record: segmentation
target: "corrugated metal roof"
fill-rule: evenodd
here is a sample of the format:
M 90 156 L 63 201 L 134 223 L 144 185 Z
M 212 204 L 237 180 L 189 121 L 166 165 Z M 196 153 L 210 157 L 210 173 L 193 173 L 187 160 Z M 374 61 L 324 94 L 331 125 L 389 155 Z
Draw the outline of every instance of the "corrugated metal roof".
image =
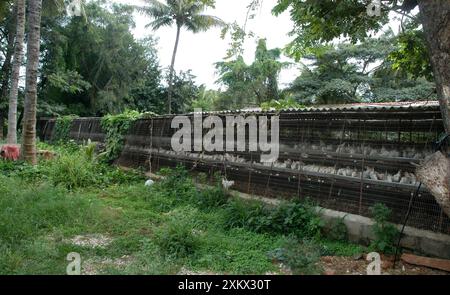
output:
M 292 108 L 280 111 L 281 113 L 296 112 L 316 112 L 339 111 L 367 111 L 376 110 L 380 111 L 385 110 L 387 111 L 392 110 L 406 110 L 410 109 L 419 110 L 424 109 L 422 110 L 438 109 L 439 105 L 439 101 L 410 101 L 408 102 L 394 102 L 372 103 L 362 103 L 330 105 L 321 105 L 302 108 Z M 273 109 L 264 111 L 262 108 L 246 108 L 244 109 L 220 111 L 203 112 L 203 114 L 249 113 L 271 112 L 275 112 L 277 110 Z M 193 113 L 197 114 L 199 112 L 191 112 Z

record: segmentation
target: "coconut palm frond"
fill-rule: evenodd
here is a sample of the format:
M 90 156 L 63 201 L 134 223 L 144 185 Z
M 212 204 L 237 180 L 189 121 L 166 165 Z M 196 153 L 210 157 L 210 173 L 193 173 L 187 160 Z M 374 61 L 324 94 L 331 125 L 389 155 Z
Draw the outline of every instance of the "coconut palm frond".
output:
M 163 17 L 171 13 L 171 7 L 159 1 L 155 0 L 144 0 L 148 5 L 144 6 L 140 6 L 132 5 L 133 8 L 140 13 L 147 15 L 153 18 L 156 18 Z
M 195 33 L 202 31 L 206 31 L 210 28 L 215 27 L 222 27 L 226 25 L 224 21 L 217 17 L 209 15 L 198 14 L 198 15 L 191 16 L 193 17 L 188 21 L 187 21 L 185 25 L 187 29 Z
M 158 30 L 159 28 L 167 26 L 171 26 L 174 22 L 174 19 L 170 17 L 161 17 L 154 20 L 150 23 L 146 25 L 146 28 L 150 27 L 154 30 Z

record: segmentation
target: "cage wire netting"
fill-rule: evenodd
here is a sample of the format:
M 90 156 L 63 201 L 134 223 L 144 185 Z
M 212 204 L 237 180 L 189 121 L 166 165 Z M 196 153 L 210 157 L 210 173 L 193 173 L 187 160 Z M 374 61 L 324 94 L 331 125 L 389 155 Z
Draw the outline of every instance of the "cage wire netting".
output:
M 289 110 L 278 113 L 246 111 L 203 113 L 203 117 L 211 115 L 218 116 L 225 122 L 227 116 L 254 116 L 259 120 L 260 116 L 279 116 L 279 137 L 280 151 L 278 161 L 271 163 L 260 162 L 261 152 L 249 152 L 249 126 L 246 126 L 246 151 L 202 152 L 173 152 L 171 145 L 171 138 L 177 130 L 170 127 L 174 116 L 157 116 L 152 118 L 137 120 L 130 129 L 126 137 L 125 146 L 117 164 L 128 167 L 139 168 L 156 172 L 162 168 L 183 165 L 192 172 L 205 173 L 212 183 L 215 173 L 220 173 L 227 180 L 234 181 L 234 189 L 245 193 L 280 199 L 311 199 L 321 207 L 371 217 L 369 208 L 377 203 L 383 203 L 392 210 L 391 222 L 401 223 L 408 209 L 410 199 L 417 189 L 419 183 L 414 174 L 417 165 L 428 155 L 433 154 L 433 144 L 444 131 L 439 106 L 433 102 L 424 103 L 356 105 Z M 423 186 L 414 202 L 407 225 L 450 235 L 450 220 L 427 189 Z M 88 140 L 102 142 L 105 138 L 98 118 L 79 118 L 72 123 L 71 138 L 78 141 Z M 38 129 L 43 140 L 51 140 L 54 120 L 43 119 L 39 123 Z M 195 115 L 189 113 L 191 123 Z M 209 130 L 203 129 L 203 136 Z

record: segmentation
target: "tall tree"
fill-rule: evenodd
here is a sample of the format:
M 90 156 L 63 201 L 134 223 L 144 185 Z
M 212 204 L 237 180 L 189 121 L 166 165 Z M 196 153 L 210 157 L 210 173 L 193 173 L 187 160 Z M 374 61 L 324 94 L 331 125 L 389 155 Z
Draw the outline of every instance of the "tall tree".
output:
M 18 91 L 20 70 L 21 64 L 22 66 L 25 26 L 25 0 L 16 0 L 15 6 L 16 14 L 16 33 L 14 51 L 14 57 L 11 78 L 11 82 L 9 98 L 8 125 L 8 129 L 7 142 L 10 144 L 17 144 L 17 113 L 18 95 Z
M 0 5 L 0 23 L 3 28 L 1 31 L 0 45 L 0 49 L 2 50 L 4 57 L 3 63 L 0 72 L 1 81 L 0 92 L 0 139 L 3 139 L 4 135 L 3 130 L 5 119 L 7 115 L 7 110 L 6 106 L 8 99 L 8 93 L 11 71 L 11 67 L 14 50 L 15 30 L 16 25 L 15 22 L 15 9 L 11 9 L 11 5 L 7 0 Z
M 46 115 L 63 114 L 77 114 L 83 116 L 100 116 L 105 114 L 122 112 L 127 108 L 157 111 L 152 107 L 152 103 L 163 100 L 159 87 L 160 81 L 160 74 L 157 56 L 156 43 L 152 38 L 141 41 L 136 40 L 131 32 L 134 26 L 133 14 L 134 10 L 131 6 L 114 4 L 106 6 L 104 1 L 90 1 L 84 8 L 86 17 L 72 17 L 61 14 L 57 17 L 43 15 L 42 24 L 42 37 L 41 78 L 39 84 L 39 112 Z M 147 105 L 146 99 L 151 100 Z
M 214 1 L 210 0 L 166 0 L 166 4 L 156 0 L 143 0 L 149 5 L 137 8 L 141 11 L 152 18 L 154 20 L 149 24 L 155 31 L 162 27 L 176 25 L 176 36 L 169 73 L 168 90 L 168 113 L 171 114 L 172 110 L 173 83 L 175 62 L 177 53 L 181 30 L 183 27 L 189 31 L 196 33 L 207 30 L 215 26 L 223 26 L 225 22 L 214 16 L 203 14 L 204 10 L 208 7 L 214 7 Z
M 304 65 L 300 75 L 285 92 L 292 95 L 295 100 L 304 104 L 337 104 L 364 101 L 400 101 L 428 99 L 433 96 L 435 88 L 434 83 L 427 80 L 429 76 L 426 69 L 430 64 L 426 59 L 419 60 L 420 56 L 412 58 L 409 56 L 411 51 L 404 48 L 406 41 L 402 38 L 411 34 L 407 31 L 400 38 L 389 32 L 379 37 L 367 39 L 359 44 L 343 43 L 336 45 L 329 45 L 319 46 L 309 49 L 310 53 L 303 56 Z
M 257 45 L 254 62 L 247 66 L 241 54 L 232 60 L 227 60 L 216 63 L 216 67 L 220 76 L 218 82 L 228 88 L 222 94 L 217 102 L 219 109 L 239 108 L 251 106 L 259 106 L 263 103 L 273 100 L 278 100 L 280 95 L 278 87 L 278 77 L 281 70 L 290 64 L 279 61 L 281 50 L 277 48 L 271 49 L 267 49 L 266 39 L 259 39 Z
M 37 96 L 37 83 L 40 49 L 41 12 L 42 6 L 42 0 L 28 0 L 28 24 L 27 55 L 26 77 L 25 96 L 24 110 L 23 129 L 23 155 L 26 161 L 34 165 L 37 163 L 36 150 L 36 118 Z
M 382 1 L 381 16 L 377 17 L 372 16 L 367 13 L 369 1 L 357 0 L 344 0 L 340 1 L 328 0 L 317 1 L 307 0 L 278 0 L 278 4 L 273 10 L 276 15 L 289 10 L 295 25 L 292 34 L 298 37 L 289 45 L 289 51 L 298 57 L 304 54 L 307 48 L 320 43 L 331 41 L 342 36 L 350 38 L 354 42 L 361 40 L 369 36 L 375 31 L 380 31 L 389 21 L 389 11 L 397 12 L 406 18 L 418 18 L 410 11 L 419 6 L 419 19 L 423 26 L 423 30 L 425 34 L 433 68 L 434 78 L 436 82 L 438 98 L 440 102 L 442 115 L 446 132 L 450 134 L 450 8 L 450 0 L 405 0 L 400 3 L 396 0 Z

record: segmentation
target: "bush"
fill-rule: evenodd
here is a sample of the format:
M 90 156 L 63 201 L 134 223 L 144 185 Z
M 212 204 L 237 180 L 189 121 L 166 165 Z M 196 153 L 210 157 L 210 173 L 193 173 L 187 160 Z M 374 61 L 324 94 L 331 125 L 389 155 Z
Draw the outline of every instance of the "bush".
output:
M 20 161 L 16 162 L 0 160 L 0 174 L 13 177 L 17 177 L 31 181 L 37 181 L 35 180 L 46 178 L 46 172 L 45 167 L 39 165 L 37 166 L 31 165 L 26 162 Z
M 193 254 L 199 248 L 200 242 L 199 238 L 194 234 L 194 230 L 191 224 L 185 220 L 176 218 L 173 218 L 168 222 L 155 230 L 155 244 L 159 247 L 163 254 L 170 257 L 179 258 L 184 258 L 189 256 Z
M 75 154 L 62 154 L 50 164 L 49 171 L 49 177 L 54 185 L 62 185 L 69 189 L 85 188 L 97 184 L 99 175 L 96 172 L 96 167 L 94 163 L 81 156 L 78 152 Z
M 319 237 L 322 225 L 322 222 L 313 205 L 309 201 L 301 202 L 284 202 L 278 206 L 271 208 L 257 201 L 245 201 L 234 199 L 229 202 L 225 207 L 225 225 L 227 228 L 236 227 L 244 227 L 257 232 L 263 233 L 282 234 L 286 235 L 293 234 L 299 237 Z
M 258 232 L 265 231 L 268 225 L 268 221 L 267 217 L 269 214 L 268 208 L 267 210 L 261 202 L 253 201 L 247 201 L 241 200 L 234 198 L 235 199 L 230 199 L 224 208 L 224 224 L 225 228 L 229 229 L 234 228 L 246 228 Z
M 201 209 L 206 210 L 211 210 L 215 208 L 219 208 L 224 206 L 228 200 L 228 196 L 222 187 L 223 186 L 218 185 L 218 186 L 211 188 L 207 188 L 201 191 L 195 195 L 197 197 L 193 201 L 194 204 Z
M 283 263 L 289 267 L 294 274 L 300 274 L 305 275 L 316 274 L 320 273 L 320 269 L 317 264 L 319 262 L 321 255 L 320 250 L 320 246 L 313 241 L 305 239 L 299 241 L 295 236 L 290 236 L 285 240 L 283 247 L 270 252 L 269 257 Z
M 396 243 L 398 241 L 399 233 L 398 229 L 392 224 L 388 222 L 388 220 L 391 214 L 391 210 L 381 203 L 377 203 L 372 207 L 370 209 L 371 212 L 375 221 L 375 222 L 372 228 L 375 238 L 372 242 L 370 247 L 375 251 L 387 254 L 391 254 L 395 253 Z
M 309 200 L 305 201 L 284 202 L 274 209 L 269 216 L 270 232 L 279 233 L 288 235 L 292 233 L 300 237 L 319 237 L 322 226 L 322 221 L 316 211 L 315 207 Z
M 189 204 L 193 200 L 197 198 L 199 193 L 193 182 L 191 178 L 189 178 L 188 173 L 183 167 L 179 166 L 174 169 L 161 169 L 160 173 L 164 176 L 163 180 L 152 187 L 153 192 L 160 194 L 164 197 L 185 204 Z
M 334 241 L 339 241 L 344 242 L 348 240 L 348 231 L 346 226 L 344 222 L 344 218 L 340 218 L 336 220 L 331 222 L 329 229 L 325 231 L 325 236 L 330 239 Z

